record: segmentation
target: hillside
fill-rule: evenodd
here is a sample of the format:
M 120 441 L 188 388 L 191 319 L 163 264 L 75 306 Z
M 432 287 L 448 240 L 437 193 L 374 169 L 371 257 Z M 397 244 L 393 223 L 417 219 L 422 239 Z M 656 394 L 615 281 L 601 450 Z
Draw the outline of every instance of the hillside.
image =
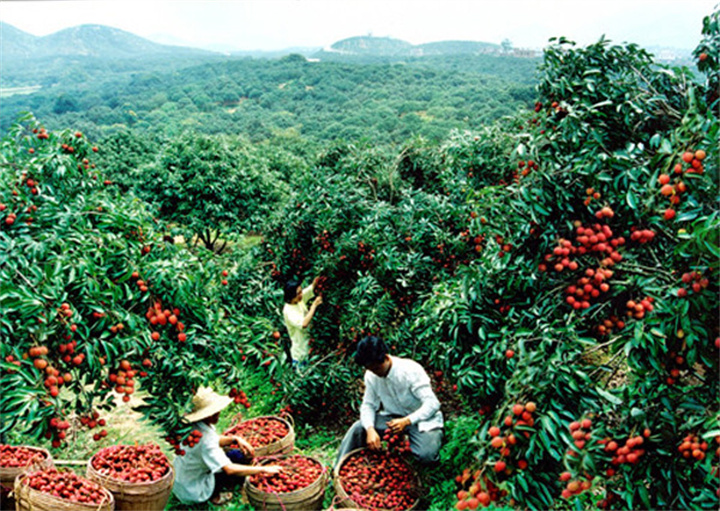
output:
M 440 41 L 415 45 L 402 40 L 386 37 L 358 36 L 341 40 L 324 49 L 323 53 L 337 53 L 344 55 L 386 57 L 390 56 L 399 57 L 413 57 L 437 55 L 497 54 L 501 53 L 501 46 L 493 43 L 470 41 Z
M 0 43 L 4 60 L 31 59 L 68 56 L 101 57 L 105 59 L 131 58 L 140 56 L 147 57 L 153 55 L 209 55 L 213 52 L 191 48 L 158 44 L 128 32 L 116 28 L 100 25 L 82 25 L 65 29 L 46 36 L 36 36 L 20 30 L 4 22 L 0 28 Z
M 22 111 L 32 111 L 51 127 L 72 123 L 98 136 L 112 126 L 126 126 L 148 131 L 172 133 L 188 129 L 206 133 L 242 133 L 257 141 L 269 139 L 280 133 L 294 133 L 317 140 L 373 138 L 380 143 L 396 142 L 415 134 L 438 140 L 452 130 L 476 128 L 489 121 L 511 114 L 521 107 L 530 105 L 533 97 L 531 78 L 535 68 L 525 66 L 514 73 L 499 65 L 506 73 L 500 77 L 497 70 L 484 74 L 463 70 L 443 70 L 426 63 L 425 67 L 403 64 L 353 64 L 338 62 L 310 62 L 298 55 L 276 60 L 226 58 L 219 62 L 169 70 L 145 68 L 142 72 L 128 71 L 120 76 L 100 71 L 94 78 L 43 89 L 31 95 L 18 95 L 5 98 L 0 116 L 0 128 L 5 130 Z
M 0 21 L 0 47 L 2 52 L 3 60 L 10 58 L 27 58 L 32 57 L 35 52 L 38 38 L 11 25 L 4 22 Z
M 435 42 L 421 44 L 414 47 L 419 54 L 424 56 L 435 55 L 481 54 L 496 54 L 500 52 L 501 46 L 496 44 L 483 42 L 469 41 L 439 41 Z
M 335 43 L 330 46 L 329 51 L 338 52 L 348 54 L 371 54 L 377 56 L 400 55 L 407 55 L 411 52 L 412 46 L 410 43 L 397 39 L 385 37 L 358 36 L 344 39 Z
M 358 36 L 338 41 L 313 54 L 312 57 L 321 60 L 357 62 L 403 62 L 414 59 L 429 57 L 473 57 L 482 55 L 509 56 L 500 45 L 486 42 L 454 40 L 432 42 L 415 45 L 405 41 L 388 37 Z M 534 51 L 522 56 L 539 57 Z

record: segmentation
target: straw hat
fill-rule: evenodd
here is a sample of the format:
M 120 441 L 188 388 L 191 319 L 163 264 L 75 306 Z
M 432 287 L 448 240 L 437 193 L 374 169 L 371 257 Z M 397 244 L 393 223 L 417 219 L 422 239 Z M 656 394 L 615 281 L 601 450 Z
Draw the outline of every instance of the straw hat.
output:
M 184 416 L 185 420 L 189 422 L 195 422 L 209 417 L 222 410 L 234 400 L 227 396 L 222 396 L 218 394 L 210 387 L 200 387 L 197 391 L 192 400 L 193 410 Z

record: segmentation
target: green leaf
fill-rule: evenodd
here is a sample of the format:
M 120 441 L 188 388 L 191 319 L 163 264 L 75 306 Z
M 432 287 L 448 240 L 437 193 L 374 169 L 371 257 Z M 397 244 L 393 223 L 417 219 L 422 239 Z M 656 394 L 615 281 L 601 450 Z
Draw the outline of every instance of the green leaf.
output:
M 658 152 L 662 154 L 672 154 L 673 152 L 672 143 L 667 139 L 663 138 L 660 148 Z
M 676 221 L 679 222 L 685 222 L 694 220 L 699 217 L 700 212 L 698 211 L 690 211 L 688 212 L 682 213 L 678 215 L 677 214 Z
M 598 388 L 597 390 L 598 394 L 614 405 L 619 405 L 623 403 L 623 401 L 609 392 L 603 389 Z
M 646 416 L 645 411 L 636 407 L 632 407 L 630 412 L 632 417 L 635 418 L 642 418 Z
M 626 196 L 626 201 L 629 207 L 634 210 L 638 209 L 637 206 L 637 200 L 635 196 L 630 189 L 629 191 L 628 189 Z

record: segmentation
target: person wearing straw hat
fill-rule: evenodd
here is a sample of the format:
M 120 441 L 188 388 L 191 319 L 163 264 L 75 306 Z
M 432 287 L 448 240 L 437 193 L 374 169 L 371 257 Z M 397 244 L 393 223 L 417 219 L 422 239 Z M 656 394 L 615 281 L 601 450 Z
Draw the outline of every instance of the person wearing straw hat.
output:
M 221 396 L 208 387 L 200 387 L 192 399 L 192 411 L 184 416 L 185 421 L 193 424 L 202 435 L 198 443 L 187 449 L 185 455 L 175 457 L 174 465 L 176 474 L 173 491 L 178 499 L 184 504 L 200 503 L 208 501 L 219 506 L 232 498 L 232 492 L 222 492 L 243 482 L 245 476 L 261 473 L 276 474 L 282 469 L 277 465 L 254 466 L 248 464 L 254 455 L 253 447 L 242 436 L 230 435 L 219 435 L 215 430 L 220 414 L 233 400 L 227 396 Z M 237 443 L 240 449 L 231 449 L 226 453 L 222 448 Z

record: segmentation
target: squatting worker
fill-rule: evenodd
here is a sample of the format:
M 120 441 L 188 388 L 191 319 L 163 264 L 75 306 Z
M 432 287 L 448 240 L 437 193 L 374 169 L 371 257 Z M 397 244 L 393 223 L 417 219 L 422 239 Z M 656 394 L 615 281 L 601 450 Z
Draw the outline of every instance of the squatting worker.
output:
M 232 402 L 232 398 L 218 394 L 208 387 L 200 387 L 192 400 L 193 410 L 183 418 L 203 434 L 200 441 L 192 447 L 186 448 L 186 454 L 175 458 L 174 465 L 176 474 L 173 491 L 179 500 L 184 504 L 202 503 L 208 500 L 215 505 L 223 504 L 232 498 L 232 493 L 223 491 L 242 483 L 245 476 L 261 473 L 277 474 L 282 468 L 274 465 L 254 466 L 249 465 L 254 455 L 253 447 L 241 436 L 218 435 L 215 429 L 221 411 Z M 227 453 L 221 448 L 237 443 L 240 449 L 230 449 Z
M 355 362 L 365 367 L 364 381 L 365 389 L 360 411 L 360 420 L 355 422 L 346 434 L 340 446 L 336 466 L 349 451 L 367 446 L 371 450 L 381 449 L 381 437 L 388 428 L 393 433 L 406 432 L 412 453 L 421 463 L 432 463 L 438 461 L 443 437 L 443 417 L 438 400 L 431 387 L 430 379 L 421 365 L 414 361 L 389 355 L 387 346 L 381 338 L 374 336 L 369 336 L 362 339 L 358 344 L 355 356 Z
M 320 277 L 314 279 L 311 285 L 303 289 L 299 281 L 293 279 L 286 282 L 284 290 L 284 298 L 285 304 L 283 310 L 284 322 L 291 340 L 291 347 L 290 352 L 293 366 L 296 366 L 303 363 L 309 354 L 309 336 L 308 328 L 318 307 L 322 302 L 322 296 L 316 296 L 309 309 L 305 303 L 313 298 L 316 285 Z

